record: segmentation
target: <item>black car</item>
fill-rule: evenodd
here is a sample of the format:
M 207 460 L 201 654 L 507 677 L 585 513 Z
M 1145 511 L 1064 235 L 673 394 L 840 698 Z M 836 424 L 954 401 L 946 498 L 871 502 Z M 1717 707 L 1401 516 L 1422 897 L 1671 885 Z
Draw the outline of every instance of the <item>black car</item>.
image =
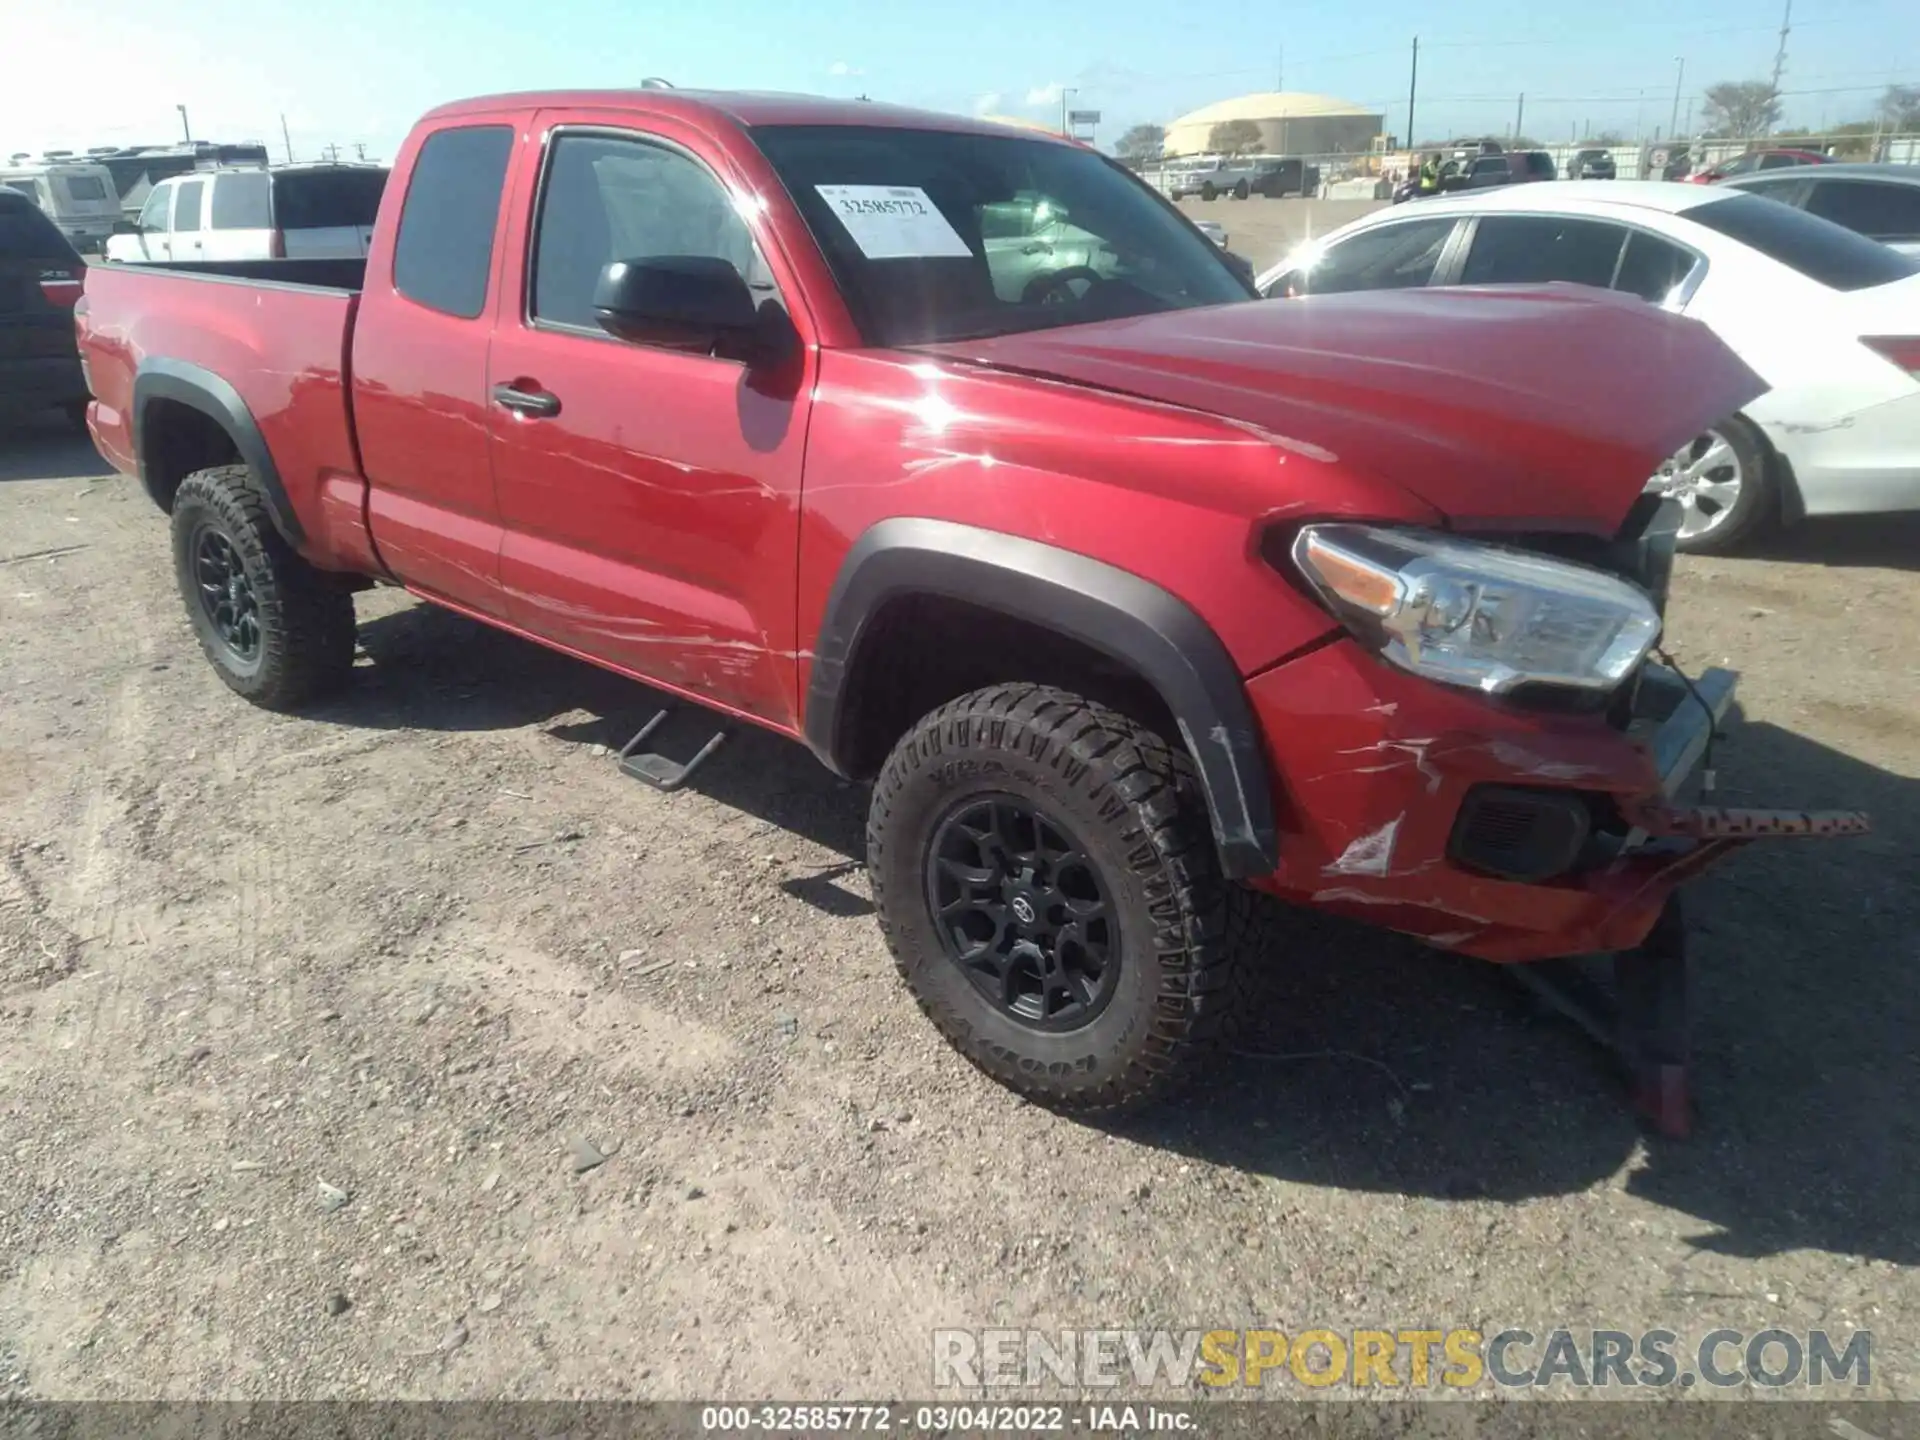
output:
M 72 310 L 84 281 L 85 263 L 52 221 L 23 194 L 0 187 L 0 412 L 13 414 L 51 407 L 62 408 L 75 423 L 83 426 L 89 394 L 80 364 Z
M 1590 179 L 1613 180 L 1617 178 L 1617 166 L 1611 151 L 1604 148 L 1589 148 L 1579 150 L 1569 159 L 1566 172 L 1569 179 Z
M 1478 157 L 1472 160 L 1462 176 L 1451 186 L 1443 175 L 1442 190 L 1457 189 L 1473 190 L 1510 184 L 1552 180 L 1557 178 L 1557 170 L 1551 156 L 1543 151 L 1519 151 Z
M 1271 198 L 1279 198 L 1291 195 L 1312 197 L 1318 193 L 1320 178 L 1320 168 L 1296 158 L 1259 162 L 1249 184 L 1251 193 Z

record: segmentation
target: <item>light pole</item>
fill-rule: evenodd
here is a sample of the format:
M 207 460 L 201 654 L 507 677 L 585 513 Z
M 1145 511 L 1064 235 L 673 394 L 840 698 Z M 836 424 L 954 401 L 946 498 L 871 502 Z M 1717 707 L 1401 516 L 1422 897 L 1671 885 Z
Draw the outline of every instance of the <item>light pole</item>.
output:
M 1409 108 L 1407 142 L 1410 158 L 1413 154 L 1416 141 L 1414 125 L 1416 96 L 1419 41 L 1417 34 L 1412 41 L 1412 49 L 1409 86 Z
M 176 108 L 182 120 L 183 132 L 186 143 L 192 144 L 192 138 L 188 118 L 188 112 L 185 104 L 177 104 Z
M 1061 133 L 1064 138 L 1070 136 L 1070 130 L 1068 120 L 1069 112 L 1068 105 L 1070 96 L 1077 93 L 1077 89 L 1069 89 L 1063 87 L 1061 93 Z
M 1678 137 L 1679 110 L 1684 72 L 1684 57 L 1676 57 L 1677 72 L 1672 113 L 1670 118 L 1669 139 L 1674 140 Z

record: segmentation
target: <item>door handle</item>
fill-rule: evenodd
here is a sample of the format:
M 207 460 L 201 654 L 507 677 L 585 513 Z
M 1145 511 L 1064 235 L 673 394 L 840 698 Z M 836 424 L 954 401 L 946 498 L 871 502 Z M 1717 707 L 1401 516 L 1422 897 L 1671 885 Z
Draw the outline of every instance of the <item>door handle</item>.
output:
M 524 388 L 511 384 L 500 384 L 493 387 L 491 393 L 493 404 L 527 418 L 549 418 L 560 413 L 561 403 L 556 395 L 539 388 Z

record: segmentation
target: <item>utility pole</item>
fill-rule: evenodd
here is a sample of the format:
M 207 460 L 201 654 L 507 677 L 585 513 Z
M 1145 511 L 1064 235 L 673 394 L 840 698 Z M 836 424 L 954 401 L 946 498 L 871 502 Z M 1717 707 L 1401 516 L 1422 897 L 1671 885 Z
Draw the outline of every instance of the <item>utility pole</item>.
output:
M 1276 90 L 1284 92 L 1284 46 L 1279 47 L 1276 71 Z
M 1779 41 L 1772 72 L 1771 85 L 1774 100 L 1777 102 L 1784 70 L 1790 26 L 1792 0 L 1786 0 L 1782 24 L 1779 34 Z M 1763 134 L 1771 134 L 1773 121 L 1770 115 L 1763 129 Z
M 1061 94 L 1061 133 L 1064 138 L 1070 135 L 1068 102 L 1071 95 L 1077 93 L 1077 89 L 1068 89 L 1063 87 Z
M 1516 116 L 1513 131 L 1513 139 L 1517 143 L 1521 137 L 1524 111 L 1524 92 L 1520 92 L 1516 109 Z
M 1676 57 L 1677 72 L 1672 113 L 1670 117 L 1670 139 L 1678 139 L 1679 110 L 1684 72 L 1684 57 Z
M 291 144 L 290 133 L 284 112 L 280 116 L 283 133 L 283 140 L 285 147 L 287 163 L 294 164 L 294 156 Z
M 367 159 L 365 153 L 366 147 L 364 142 L 356 142 L 355 147 L 358 158 L 363 162 Z
M 1408 131 L 1407 142 L 1410 156 L 1416 144 L 1416 134 L 1414 126 L 1419 44 L 1417 34 L 1412 40 L 1412 57 L 1409 88 L 1409 112 L 1407 126 Z
M 191 144 L 192 140 L 187 109 L 184 104 L 180 104 L 175 106 L 182 120 L 183 133 L 186 143 Z

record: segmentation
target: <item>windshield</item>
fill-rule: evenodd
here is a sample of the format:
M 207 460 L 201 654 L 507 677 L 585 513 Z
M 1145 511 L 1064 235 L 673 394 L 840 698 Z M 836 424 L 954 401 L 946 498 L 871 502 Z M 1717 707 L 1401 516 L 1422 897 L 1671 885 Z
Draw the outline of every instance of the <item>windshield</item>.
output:
M 751 135 L 778 173 L 824 253 L 869 344 L 899 346 L 981 337 L 1250 299 L 1253 290 L 1222 258 L 1218 249 L 1145 185 L 1091 150 L 1021 137 L 882 127 L 756 127 Z

